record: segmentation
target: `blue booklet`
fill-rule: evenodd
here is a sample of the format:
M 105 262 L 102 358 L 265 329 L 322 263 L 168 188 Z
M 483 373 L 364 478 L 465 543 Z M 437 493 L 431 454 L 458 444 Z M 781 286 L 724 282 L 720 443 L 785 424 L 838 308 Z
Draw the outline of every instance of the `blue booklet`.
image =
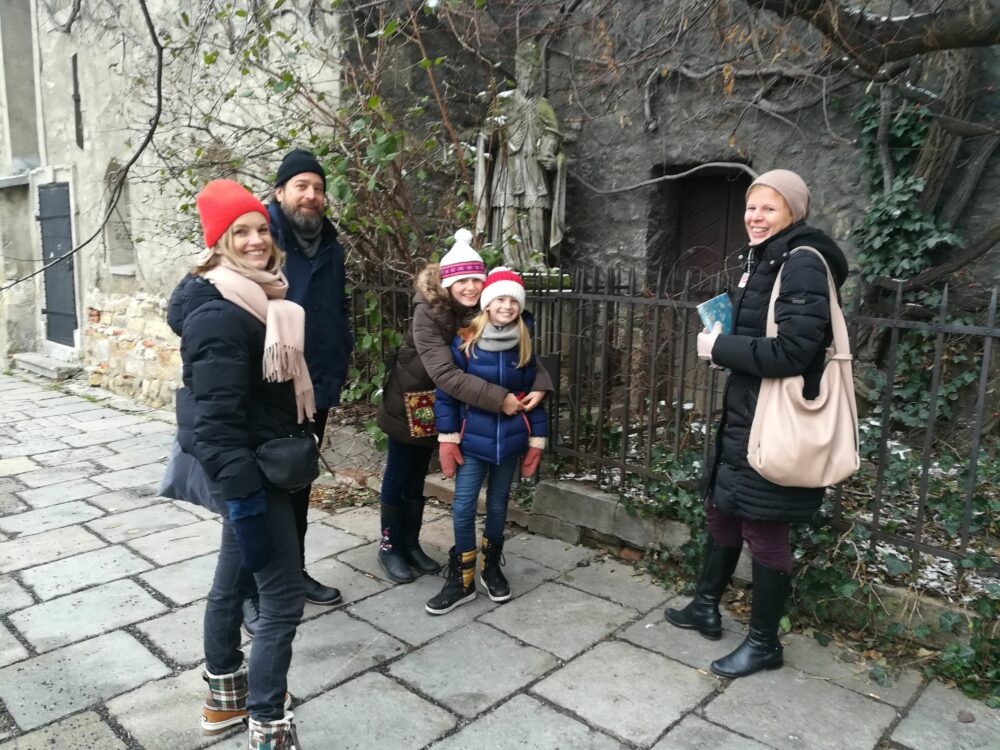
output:
M 698 305 L 697 310 L 706 329 L 711 330 L 716 322 L 721 322 L 721 334 L 731 334 L 733 329 L 733 306 L 728 293 L 723 293 Z

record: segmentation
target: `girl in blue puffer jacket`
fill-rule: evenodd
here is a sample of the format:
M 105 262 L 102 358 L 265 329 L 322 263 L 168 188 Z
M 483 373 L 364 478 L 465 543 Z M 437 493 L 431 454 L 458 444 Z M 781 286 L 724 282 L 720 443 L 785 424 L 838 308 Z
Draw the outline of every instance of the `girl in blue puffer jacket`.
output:
M 509 584 L 500 569 L 510 487 L 519 461 L 523 477 L 535 474 L 548 431 L 545 410 L 540 408 L 510 416 L 492 413 L 456 400 L 438 388 L 434 405 L 442 469 L 446 476 L 456 476 L 453 510 L 455 546 L 450 549 L 447 579 L 442 591 L 425 604 L 427 612 L 438 616 L 476 598 L 476 559 L 475 514 L 480 489 L 488 473 L 487 506 L 479 581 L 493 601 L 502 602 L 511 599 Z M 535 380 L 537 365 L 531 344 L 529 328 L 524 316 L 525 290 L 520 275 L 504 267 L 491 270 L 483 286 L 480 303 L 482 309 L 468 328 L 460 329 L 451 346 L 454 361 L 461 369 L 516 394 L 527 394 Z

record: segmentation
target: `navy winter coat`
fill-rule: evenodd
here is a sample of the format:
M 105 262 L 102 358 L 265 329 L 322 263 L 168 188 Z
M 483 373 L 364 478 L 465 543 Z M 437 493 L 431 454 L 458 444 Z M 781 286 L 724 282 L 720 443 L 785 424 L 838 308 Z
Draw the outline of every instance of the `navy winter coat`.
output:
M 456 400 L 438 387 L 435 398 L 435 414 L 438 433 L 462 433 L 461 446 L 462 453 L 496 465 L 513 456 L 523 454 L 527 449 L 529 436 L 547 437 L 547 420 L 545 409 L 540 406 L 528 412 L 521 412 L 513 416 L 492 413 Z M 459 348 L 464 340 L 460 331 L 450 347 L 456 365 L 465 371 L 497 385 L 514 394 L 527 394 L 535 381 L 537 366 L 535 357 L 523 368 L 517 368 L 518 348 L 493 353 L 474 346 L 468 357 Z
M 313 385 L 317 409 L 326 409 L 340 404 L 340 393 L 346 378 L 354 341 L 350 326 L 350 308 L 346 290 L 345 251 L 337 239 L 337 231 L 329 220 L 324 218 L 321 239 L 316 256 L 310 260 L 302 251 L 285 215 L 277 203 L 268 205 L 271 231 L 275 242 L 286 254 L 284 270 L 289 286 L 286 298 L 302 306 L 305 311 L 305 356 Z
M 746 458 L 749 437 L 762 379 L 804 375 L 806 398 L 818 394 L 826 353 L 832 338 L 827 274 L 822 261 L 809 251 L 791 252 L 804 245 L 817 249 L 827 261 L 839 289 L 848 275 L 847 261 L 838 246 L 824 232 L 799 222 L 752 248 L 744 248 L 742 259 L 749 262 L 749 278 L 745 287 L 734 292 L 734 334 L 718 336 L 712 351 L 712 362 L 730 370 L 715 450 L 715 460 L 709 471 L 709 491 L 712 502 L 724 514 L 744 519 L 785 522 L 808 521 L 819 508 L 825 489 L 786 487 L 771 483 L 750 467 Z M 780 271 L 782 275 L 781 291 L 775 307 L 778 337 L 766 338 L 766 321 L 771 291 Z
M 264 488 L 265 483 L 253 456 L 255 449 L 268 440 L 299 433 L 294 387 L 291 381 L 273 383 L 263 380 L 264 324 L 243 309 L 223 298 L 218 290 L 203 277 L 188 275 L 178 284 L 171 297 L 168 310 L 168 324 L 181 338 L 181 347 L 183 387 L 176 392 L 177 439 L 182 450 L 198 459 L 211 480 L 219 485 L 224 498 L 237 499 Z

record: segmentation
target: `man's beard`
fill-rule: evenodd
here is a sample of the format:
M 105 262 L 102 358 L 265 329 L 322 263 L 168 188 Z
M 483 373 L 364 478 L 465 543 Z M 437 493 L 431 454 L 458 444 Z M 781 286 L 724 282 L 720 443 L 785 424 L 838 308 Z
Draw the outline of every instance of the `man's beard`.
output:
M 304 234 L 312 235 L 318 232 L 322 228 L 323 215 L 319 210 L 310 215 L 303 213 L 295 207 L 288 207 L 282 206 L 283 211 L 288 219 L 295 229 Z

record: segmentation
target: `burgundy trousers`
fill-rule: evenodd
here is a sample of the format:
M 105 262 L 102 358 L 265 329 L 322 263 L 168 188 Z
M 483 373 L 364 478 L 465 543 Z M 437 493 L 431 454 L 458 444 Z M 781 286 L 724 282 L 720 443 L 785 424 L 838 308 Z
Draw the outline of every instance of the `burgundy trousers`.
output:
M 746 520 L 724 515 L 713 504 L 710 497 L 706 497 L 707 526 L 710 534 L 715 543 L 727 547 L 741 547 L 745 540 L 753 559 L 766 567 L 791 573 L 792 565 L 792 557 L 789 539 L 789 524 L 782 522 Z

